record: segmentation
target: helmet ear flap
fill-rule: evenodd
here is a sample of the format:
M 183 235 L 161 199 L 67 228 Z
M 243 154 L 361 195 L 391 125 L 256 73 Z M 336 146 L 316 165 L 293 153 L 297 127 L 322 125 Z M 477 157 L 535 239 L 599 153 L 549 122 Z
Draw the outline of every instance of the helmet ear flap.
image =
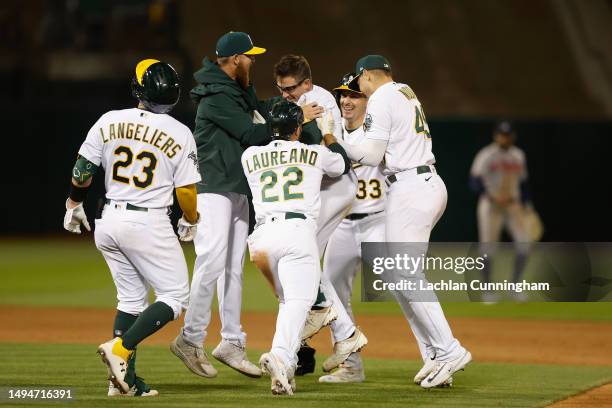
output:
M 138 83 L 136 77 L 134 76 L 131 81 L 130 85 L 132 96 L 138 100 L 142 100 L 143 96 L 143 92 L 142 88 Z

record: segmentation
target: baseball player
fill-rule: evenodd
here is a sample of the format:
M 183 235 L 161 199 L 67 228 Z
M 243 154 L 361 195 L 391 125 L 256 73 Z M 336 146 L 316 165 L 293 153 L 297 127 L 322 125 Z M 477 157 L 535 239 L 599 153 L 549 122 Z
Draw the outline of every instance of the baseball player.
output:
M 529 245 L 531 239 L 525 219 L 526 206 L 528 206 L 529 196 L 527 181 L 527 169 L 524 151 L 514 145 L 516 134 L 510 122 L 502 121 L 494 129 L 493 142 L 479 151 L 474 160 L 470 174 L 470 188 L 480 196 L 477 209 L 477 218 L 480 243 L 484 243 L 483 249 L 490 255 L 495 249 L 492 245 L 500 239 L 502 229 L 505 225 L 516 245 L 516 254 L 512 281 L 517 282 L 521 279 L 527 260 Z M 491 271 L 491 256 L 486 259 L 483 280 L 489 283 Z M 488 304 L 498 301 L 496 294 L 489 292 L 484 292 L 481 299 Z M 525 300 L 525 292 L 514 292 L 515 299 L 519 301 Z
M 351 159 L 364 165 L 377 166 L 383 162 L 388 187 L 385 202 L 385 237 L 387 242 L 398 242 L 427 243 L 432 229 L 445 210 L 447 198 L 446 187 L 434 167 L 435 160 L 432 150 L 431 136 L 422 106 L 409 85 L 393 82 L 390 63 L 381 55 L 368 55 L 356 61 L 356 71 L 359 89 L 369 98 L 364 121 L 365 140 L 356 146 L 340 140 Z M 414 381 L 426 389 L 450 383 L 453 373 L 464 368 L 472 359 L 470 352 L 465 349 L 453 335 L 439 303 L 413 301 L 415 296 L 408 291 L 394 293 L 414 333 L 425 364 L 415 377 Z M 423 270 L 416 271 L 416 278 L 424 279 Z M 415 276 L 401 276 L 401 278 L 414 278 Z
M 183 215 L 178 224 L 179 238 L 185 241 L 193 240 L 199 218 L 196 208 L 196 183 L 200 181 L 195 143 L 190 130 L 167 114 L 178 101 L 180 90 L 177 73 L 169 64 L 153 59 L 146 59 L 137 64 L 132 85 L 133 94 L 139 101 L 138 108 L 111 111 L 105 114 L 93 125 L 79 151 L 79 156 L 73 169 L 70 195 L 67 200 L 64 227 L 74 233 L 81 233 L 80 224 L 90 230 L 82 204 L 92 181 L 92 177 L 100 166 L 105 170 L 106 203 L 100 219 L 96 220 L 95 241 L 107 263 L 117 290 L 118 303 L 114 326 L 113 339 L 99 346 L 98 352 L 108 368 L 109 380 L 113 383 L 108 395 L 155 396 L 159 393 L 149 388 L 135 373 L 135 356 L 137 345 L 170 321 L 178 318 L 186 304 L 189 290 L 188 273 L 184 255 L 170 223 L 168 209 L 173 203 L 173 190 L 175 190 Z M 148 291 L 152 286 L 156 297 L 155 303 L 148 305 Z
M 217 360 L 250 377 L 261 377 L 261 369 L 248 360 L 245 349 L 247 335 L 242 331 L 240 320 L 243 264 L 249 225 L 248 186 L 240 165 L 240 158 L 246 146 L 266 144 L 271 138 L 270 126 L 266 122 L 267 110 L 260 105 L 253 86 L 250 82 L 250 72 L 256 56 L 264 53 L 266 49 L 254 46 L 249 35 L 241 32 L 230 32 L 220 37 L 216 45 L 216 62 L 204 58 L 202 69 L 193 74 L 198 84 L 190 93 L 198 105 L 194 135 L 198 148 L 199 163 L 203 182 L 197 185 L 198 193 L 198 208 L 203 218 L 194 241 L 196 257 L 188 307 L 183 328 L 171 345 L 171 350 L 194 374 L 205 377 L 216 377 L 217 371 L 209 361 L 203 347 L 211 317 L 212 302 L 216 286 L 221 320 L 221 341 L 212 353 Z
M 355 325 L 343 305 L 327 276 L 322 274 L 320 292 L 316 302 L 307 319 L 302 335 L 304 341 L 315 335 L 322 327 L 331 324 L 334 344 L 334 352 L 323 364 L 324 371 L 329 371 L 337 367 L 346 360 L 350 354 L 360 348 L 368 341 L 363 334 Z M 288 54 L 282 57 L 274 68 L 277 88 L 285 100 L 294 102 L 301 106 L 312 104 L 323 108 L 326 115 L 330 115 L 334 122 L 333 134 L 337 138 L 342 138 L 342 130 L 341 115 L 334 96 L 323 88 L 313 84 L 311 70 L 306 57 Z M 321 207 L 317 223 L 317 242 L 320 254 L 322 255 L 332 233 L 348 213 L 356 193 L 357 180 L 354 171 L 350 172 L 338 178 L 323 177 L 321 192 Z M 321 132 L 308 132 L 307 136 L 302 134 L 300 140 L 307 144 L 319 144 L 321 140 Z
M 337 177 L 350 171 L 350 162 L 333 135 L 333 118 L 328 113 L 323 128 L 325 143 L 329 148 L 318 145 L 308 145 L 298 142 L 304 120 L 301 108 L 293 102 L 281 101 L 271 110 L 271 123 L 274 139 L 268 146 L 247 148 L 242 156 L 242 166 L 252 192 L 256 218 L 256 226 L 248 241 L 251 259 L 263 272 L 271 275 L 280 302 L 275 334 L 270 352 L 262 355 L 260 359 L 262 370 L 271 375 L 271 389 L 273 394 L 293 394 L 295 388 L 294 373 L 297 361 L 297 352 L 301 339 L 300 335 L 310 309 L 316 298 L 321 274 L 318 249 L 316 241 L 317 221 L 321 202 L 320 193 L 322 176 Z
M 385 184 L 381 166 L 372 167 L 355 163 L 353 167 L 358 180 L 358 188 L 353 200 L 350 214 L 345 217 L 330 237 L 327 247 L 323 267 L 323 274 L 328 276 L 344 306 L 354 322 L 354 318 L 351 308 L 351 296 L 354 277 L 361 265 L 361 242 L 381 242 L 385 241 L 384 216 L 384 206 Z M 343 116 L 343 141 L 350 144 L 358 144 L 364 141 L 365 134 L 363 127 L 367 101 L 367 97 L 355 87 L 355 82 L 351 83 L 356 74 L 350 73 L 343 77 L 340 86 L 334 89 Z M 331 374 L 319 377 L 319 382 L 330 383 L 363 382 L 365 377 L 362 361 L 358 353 L 354 353 Z

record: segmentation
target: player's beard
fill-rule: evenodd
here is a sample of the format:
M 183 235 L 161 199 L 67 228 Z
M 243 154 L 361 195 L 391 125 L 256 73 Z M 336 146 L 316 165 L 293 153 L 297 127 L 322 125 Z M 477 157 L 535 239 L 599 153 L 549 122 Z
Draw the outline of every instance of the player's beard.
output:
M 239 65 L 238 65 L 236 73 L 237 79 L 239 83 L 242 87 L 246 89 L 249 86 L 250 82 L 250 68 L 242 64 L 241 64 Z

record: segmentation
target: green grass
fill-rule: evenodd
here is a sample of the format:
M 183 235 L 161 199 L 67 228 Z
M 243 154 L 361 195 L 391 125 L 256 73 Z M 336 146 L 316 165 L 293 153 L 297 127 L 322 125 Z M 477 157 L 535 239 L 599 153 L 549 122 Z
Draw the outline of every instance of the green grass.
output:
M 216 363 L 220 375 L 214 379 L 205 379 L 193 375 L 165 347 L 145 346 L 139 351 L 138 372 L 162 394 L 159 398 L 136 401 L 132 398 L 111 399 L 107 397 L 106 370 L 95 354 L 95 345 L 82 345 L 0 344 L 0 387 L 30 388 L 43 387 L 51 388 L 66 387 L 73 388 L 76 400 L 70 406 L 105 407 L 139 403 L 151 407 L 170 407 L 211 406 L 217 407 L 246 406 L 251 408 L 289 405 L 287 399 L 291 398 L 291 407 L 355 407 L 359 406 L 466 407 L 528 407 L 541 406 L 611 380 L 610 370 L 606 367 L 554 366 L 474 363 L 455 376 L 455 386 L 451 389 L 424 390 L 411 383 L 411 378 L 421 365 L 415 361 L 365 360 L 367 382 L 360 384 L 344 384 L 340 385 L 318 384 L 316 375 L 297 377 L 298 391 L 293 397 L 274 397 L 269 392 L 269 379 L 250 379 Z M 256 361 L 259 353 L 252 351 L 249 358 Z M 7 401 L 2 394 L 0 403 Z
M 2 280 L 0 287 L 0 304 L 47 306 L 89 307 L 111 308 L 115 306 L 115 288 L 102 256 L 96 249 L 91 235 L 81 237 L 49 240 L 0 240 L 0 272 Z M 448 303 L 444 305 L 445 313 L 452 317 L 499 317 L 582 320 L 612 320 L 612 302 L 594 303 L 543 303 L 483 305 L 479 303 Z M 277 311 L 277 303 L 269 287 L 255 267 L 247 261 L 244 274 L 243 295 L 243 309 L 253 311 Z M 352 309 L 357 314 L 401 314 L 399 307 L 394 303 L 365 303 L 360 301 L 360 279 L 356 278 Z M 194 254 L 192 245 L 184 245 L 189 269 L 193 267 Z

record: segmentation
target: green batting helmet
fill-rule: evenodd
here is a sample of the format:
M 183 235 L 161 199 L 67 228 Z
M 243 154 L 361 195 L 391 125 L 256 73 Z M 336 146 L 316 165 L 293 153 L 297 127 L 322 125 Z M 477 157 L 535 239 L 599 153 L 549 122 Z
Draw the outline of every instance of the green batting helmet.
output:
M 136 67 L 134 76 L 132 80 L 132 95 L 142 103 L 147 110 L 160 114 L 170 112 L 179 100 L 180 94 L 180 88 L 178 74 L 171 65 L 154 59 L 146 59 L 139 62 Z
M 303 122 L 304 118 L 302 109 L 296 104 L 289 101 L 283 100 L 274 105 L 270 113 L 272 133 L 272 139 L 279 139 L 288 140 L 290 137 Z

